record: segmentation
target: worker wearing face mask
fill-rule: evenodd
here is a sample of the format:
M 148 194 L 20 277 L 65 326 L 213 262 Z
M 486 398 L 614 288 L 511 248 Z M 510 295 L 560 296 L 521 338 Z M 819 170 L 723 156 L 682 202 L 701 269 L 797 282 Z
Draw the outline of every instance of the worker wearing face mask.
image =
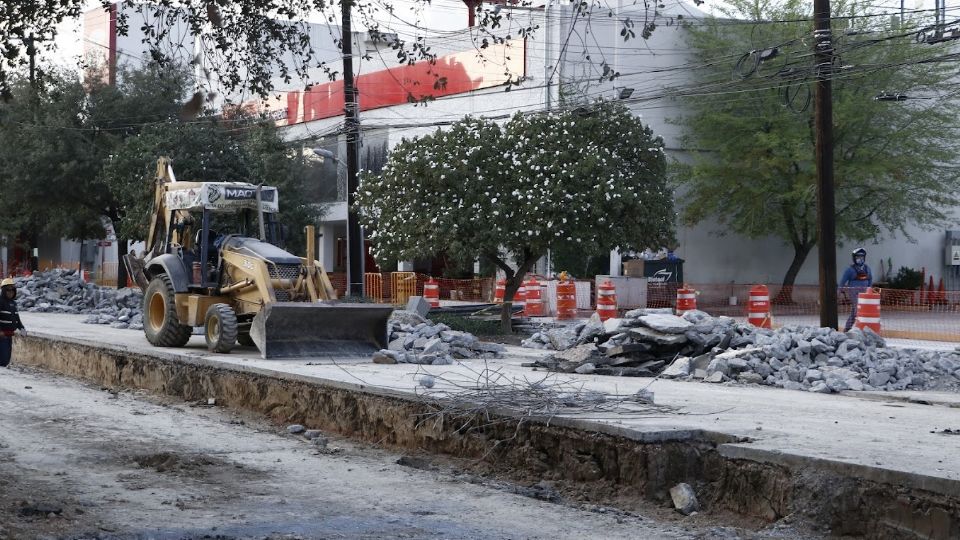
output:
M 852 308 L 851 313 L 844 327 L 844 331 L 850 330 L 856 319 L 858 303 L 858 294 L 867 291 L 872 285 L 872 272 L 870 268 L 866 263 L 866 250 L 862 248 L 858 248 L 852 252 L 853 262 L 845 271 L 840 281 L 839 286 L 841 290 L 846 291 L 851 301 Z

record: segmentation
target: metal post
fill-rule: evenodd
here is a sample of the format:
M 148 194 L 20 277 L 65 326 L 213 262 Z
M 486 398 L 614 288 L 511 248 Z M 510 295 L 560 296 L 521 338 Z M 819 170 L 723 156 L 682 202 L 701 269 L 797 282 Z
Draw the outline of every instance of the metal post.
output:
M 362 298 L 364 290 L 364 246 L 363 233 L 355 207 L 356 193 L 358 189 L 359 147 L 359 138 L 360 132 L 358 102 L 355 89 L 352 56 L 352 34 L 350 17 L 353 0 L 341 0 L 341 22 L 342 36 L 341 43 L 344 79 L 344 108 L 345 116 L 344 127 L 346 140 L 347 204 L 347 261 L 348 295 Z
M 837 328 L 837 312 L 836 238 L 835 225 L 835 201 L 833 169 L 832 104 L 831 82 L 833 58 L 830 5 L 829 0 L 814 0 L 814 17 L 815 21 L 814 42 L 817 80 L 815 98 L 815 131 L 816 135 L 815 152 L 817 183 L 818 233 L 820 304 L 820 325 L 824 327 Z
M 198 248 L 200 251 L 200 258 L 201 278 L 198 285 L 201 287 L 206 287 L 208 282 L 207 273 L 208 252 L 211 246 L 208 245 L 209 238 L 210 216 L 210 211 L 205 207 L 202 212 L 201 229 L 201 236 Z

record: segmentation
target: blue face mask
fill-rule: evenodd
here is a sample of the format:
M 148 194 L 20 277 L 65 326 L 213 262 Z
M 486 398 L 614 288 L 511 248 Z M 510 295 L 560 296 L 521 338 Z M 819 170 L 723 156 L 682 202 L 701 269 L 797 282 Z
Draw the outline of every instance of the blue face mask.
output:
M 865 258 L 861 257 L 856 257 L 854 260 L 856 265 L 861 266 L 865 264 Z

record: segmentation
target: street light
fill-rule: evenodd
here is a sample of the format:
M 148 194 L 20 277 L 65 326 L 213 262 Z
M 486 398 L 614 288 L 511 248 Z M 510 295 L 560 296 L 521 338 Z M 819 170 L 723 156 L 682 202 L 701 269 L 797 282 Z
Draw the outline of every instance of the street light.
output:
M 334 153 L 321 147 L 315 147 L 311 149 L 313 153 L 322 159 L 330 159 L 336 162 L 339 162 L 338 158 L 336 157 Z
M 874 97 L 874 100 L 879 101 L 903 101 L 911 98 L 905 94 L 897 92 L 892 94 L 890 94 L 883 92 Z

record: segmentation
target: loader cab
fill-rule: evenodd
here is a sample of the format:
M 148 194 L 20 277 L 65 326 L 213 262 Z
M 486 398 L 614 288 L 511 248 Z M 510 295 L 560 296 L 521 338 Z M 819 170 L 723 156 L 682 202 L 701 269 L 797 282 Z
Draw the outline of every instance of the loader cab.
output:
M 171 182 L 165 184 L 163 195 L 167 225 L 161 242 L 154 242 L 153 257 L 167 254 L 176 255 L 182 269 L 177 274 L 184 276 L 186 288 L 194 291 L 216 289 L 220 284 L 222 265 L 220 251 L 223 241 L 230 236 L 254 237 L 278 246 L 282 245 L 282 228 L 277 221 L 278 201 L 276 188 L 243 183 L 225 182 L 205 182 L 201 183 Z

